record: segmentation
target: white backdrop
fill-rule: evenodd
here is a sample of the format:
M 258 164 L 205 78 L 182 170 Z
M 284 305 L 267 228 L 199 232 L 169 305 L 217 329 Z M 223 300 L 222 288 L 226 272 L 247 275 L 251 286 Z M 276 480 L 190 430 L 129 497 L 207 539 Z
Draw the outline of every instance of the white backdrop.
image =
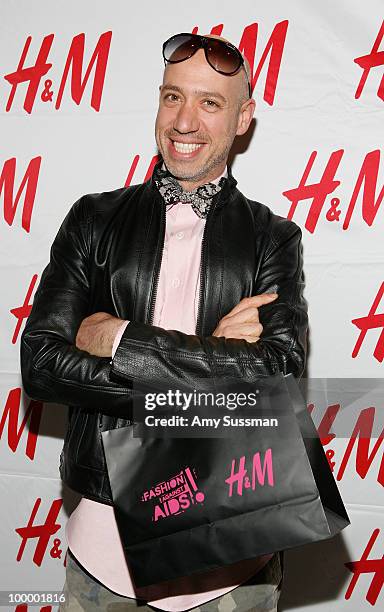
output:
M 382 377 L 384 350 L 383 162 L 380 158 L 383 133 L 384 77 L 384 0 L 260 1 L 195 0 L 191 3 L 102 1 L 2 0 L 0 8 L 0 105 L 1 151 L 0 155 L 1 311 L 0 344 L 0 535 L 1 539 L 0 590 L 60 590 L 64 581 L 65 523 L 76 499 L 60 485 L 58 463 L 65 427 L 65 407 L 32 402 L 22 393 L 19 366 L 19 338 L 42 271 L 48 261 L 50 245 L 69 207 L 83 193 L 109 190 L 143 180 L 156 152 L 153 127 L 162 72 L 161 43 L 172 34 L 197 28 L 200 34 L 214 29 L 242 47 L 255 75 L 256 127 L 246 150 L 236 155 L 232 170 L 244 195 L 269 205 L 275 213 L 293 218 L 303 229 L 307 300 L 310 319 L 310 347 L 307 375 L 312 378 L 373 379 Z M 287 552 L 287 575 L 282 610 L 358 612 L 382 607 L 384 521 L 383 508 L 384 464 L 381 437 L 358 442 L 351 448 L 355 424 L 373 424 L 380 434 L 384 400 L 379 393 L 373 405 L 363 392 L 339 439 L 322 438 L 352 522 L 339 538 Z M 309 394 L 315 422 L 321 408 Z M 90 65 L 95 48 L 97 61 Z M 364 554 L 368 562 L 358 563 Z

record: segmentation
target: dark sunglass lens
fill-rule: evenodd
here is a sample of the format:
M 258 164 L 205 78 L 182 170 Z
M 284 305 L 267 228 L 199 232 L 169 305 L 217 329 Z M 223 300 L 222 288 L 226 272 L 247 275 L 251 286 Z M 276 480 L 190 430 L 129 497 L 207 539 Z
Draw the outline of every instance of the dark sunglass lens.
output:
M 234 73 L 241 67 L 241 58 L 235 49 L 233 49 L 221 41 L 211 40 L 210 39 L 207 45 L 207 54 L 209 62 L 215 70 L 228 74 Z
M 182 35 L 171 38 L 165 45 L 164 50 L 164 60 L 171 62 L 176 62 L 184 60 L 190 57 L 196 50 L 199 45 L 191 36 L 187 35 Z

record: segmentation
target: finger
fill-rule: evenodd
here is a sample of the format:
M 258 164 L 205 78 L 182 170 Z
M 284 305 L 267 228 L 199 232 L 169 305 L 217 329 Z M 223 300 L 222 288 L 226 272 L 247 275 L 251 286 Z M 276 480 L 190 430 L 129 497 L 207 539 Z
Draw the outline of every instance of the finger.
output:
M 278 293 L 267 293 L 248 297 L 242 299 L 226 316 L 231 315 L 231 316 L 236 313 L 241 311 L 246 308 L 251 307 L 259 307 L 265 304 L 269 303 L 273 301 L 278 297 Z
M 227 322 L 232 325 L 236 325 L 247 322 L 258 323 L 259 321 L 259 309 L 253 306 L 248 306 L 250 307 L 244 308 L 236 313 L 231 315 L 226 315 L 222 322 Z
M 236 326 L 229 331 L 229 333 L 234 334 L 230 337 L 238 337 L 239 334 L 247 336 L 259 336 L 262 334 L 263 328 L 262 324 L 258 323 L 254 323 L 250 324 L 246 323 L 240 326 Z
M 227 341 L 228 340 L 245 340 L 249 342 L 254 342 L 260 339 L 260 336 L 252 334 L 246 334 L 238 333 L 235 335 L 231 335 L 227 337 L 226 337 L 221 334 L 220 334 L 216 337 L 225 337 Z M 216 336 L 216 333 L 212 335 Z
M 243 336 L 260 336 L 263 330 L 263 326 L 259 323 L 251 323 L 253 324 L 245 323 L 234 325 L 223 325 L 219 326 L 217 330 L 212 334 L 218 337 L 233 338 L 239 338 Z

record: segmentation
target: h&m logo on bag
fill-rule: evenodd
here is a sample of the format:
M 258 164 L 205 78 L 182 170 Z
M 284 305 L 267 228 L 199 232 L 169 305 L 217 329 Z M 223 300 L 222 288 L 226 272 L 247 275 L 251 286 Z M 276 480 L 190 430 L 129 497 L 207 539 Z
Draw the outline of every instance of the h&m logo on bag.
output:
M 204 492 L 198 490 L 195 470 L 192 471 L 188 466 L 176 475 L 159 483 L 142 494 L 141 501 L 146 502 L 153 502 L 154 506 L 152 520 L 156 522 L 159 518 L 163 518 L 176 515 L 184 512 L 194 504 L 203 502 L 205 498 Z
M 228 496 L 232 497 L 235 485 L 236 485 L 235 493 L 242 497 L 244 489 L 256 490 L 257 484 L 263 486 L 267 480 L 269 486 L 275 486 L 272 456 L 272 448 L 268 448 L 265 452 L 263 467 L 260 452 L 254 453 L 252 460 L 252 470 L 249 475 L 246 466 L 246 459 L 245 455 L 239 458 L 238 470 L 236 467 L 236 459 L 233 459 L 231 465 L 231 474 L 225 481 L 228 485 Z

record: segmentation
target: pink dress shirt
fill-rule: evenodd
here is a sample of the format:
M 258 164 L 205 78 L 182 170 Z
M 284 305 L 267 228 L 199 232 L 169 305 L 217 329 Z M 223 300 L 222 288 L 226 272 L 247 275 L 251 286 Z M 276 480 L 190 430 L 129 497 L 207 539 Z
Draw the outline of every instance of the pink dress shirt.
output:
M 266 555 L 226 567 L 139 589 L 134 586 L 117 528 L 113 507 L 83 497 L 66 524 L 66 535 L 69 547 L 83 567 L 109 589 L 126 597 L 144 599 L 152 606 L 169 611 L 184 611 L 216 598 L 232 590 L 258 572 L 273 555 Z M 190 205 L 179 203 L 167 208 L 165 240 L 154 313 L 154 325 L 169 329 L 176 329 L 188 334 L 195 334 L 199 293 L 201 245 L 205 221 L 196 215 Z M 116 350 L 128 321 L 122 324 L 115 339 L 113 355 Z

